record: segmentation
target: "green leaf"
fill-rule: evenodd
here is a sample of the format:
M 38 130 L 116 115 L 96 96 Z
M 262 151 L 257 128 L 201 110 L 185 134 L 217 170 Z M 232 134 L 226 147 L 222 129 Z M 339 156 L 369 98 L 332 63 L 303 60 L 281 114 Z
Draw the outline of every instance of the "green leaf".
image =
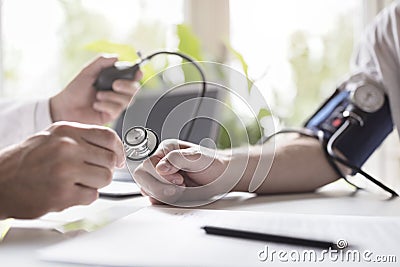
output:
M 113 53 L 118 54 L 119 58 L 119 60 L 124 61 L 134 62 L 140 58 L 137 56 L 137 52 L 135 48 L 129 45 L 123 44 L 115 43 L 105 40 L 99 40 L 94 42 L 93 42 L 86 45 L 85 47 L 87 50 L 99 53 Z
M 246 77 L 248 86 L 248 91 L 250 94 L 253 84 L 252 80 L 249 78 L 248 69 L 248 65 L 245 60 L 242 54 L 236 50 L 227 42 L 225 42 L 225 44 L 230 52 L 233 54 L 236 59 L 238 59 L 242 66 L 243 71 Z
M 202 61 L 203 60 L 201 50 L 201 44 L 200 40 L 189 26 L 184 24 L 178 24 L 177 27 L 177 35 L 179 39 L 178 49 L 182 52 L 189 55 L 193 58 L 198 61 Z
M 260 125 L 258 120 L 254 120 L 251 124 L 247 125 L 246 128 L 247 135 L 249 139 L 249 143 L 252 145 L 256 144 L 261 138 L 262 134 L 262 130 L 263 132 L 261 125 Z
M 5 219 L 0 221 L 0 242 L 2 241 L 7 234 L 10 229 L 11 228 L 13 219 Z
M 177 24 L 177 36 L 179 39 L 178 50 L 188 55 L 197 61 L 202 61 L 203 59 L 201 51 L 201 44 L 200 40 L 189 26 L 184 24 Z M 181 66 L 184 73 L 185 81 L 188 82 L 198 80 L 199 76 L 196 70 L 189 64 L 185 64 Z
M 146 64 L 140 67 L 143 73 L 143 79 L 142 77 L 143 85 L 147 88 L 158 88 L 162 85 L 161 84 L 160 80 L 155 78 L 155 76 L 157 73 L 156 69 L 151 65 L 150 64 Z
M 271 116 L 271 112 L 268 110 L 264 108 L 261 108 L 259 111 L 258 115 L 257 116 L 258 121 L 259 121 L 263 118 L 266 117 Z
M 105 40 L 100 40 L 93 42 L 86 45 L 85 48 L 90 51 L 98 53 L 109 53 L 118 55 L 119 60 L 123 61 L 127 61 L 132 63 L 136 62 L 139 58 L 137 54 L 137 50 L 132 46 L 124 44 L 115 43 Z M 146 87 L 151 88 L 155 88 L 159 86 L 159 81 L 156 79 L 150 79 L 157 73 L 152 65 L 148 64 L 141 67 L 143 72 L 143 76 L 142 81 L 146 81 Z

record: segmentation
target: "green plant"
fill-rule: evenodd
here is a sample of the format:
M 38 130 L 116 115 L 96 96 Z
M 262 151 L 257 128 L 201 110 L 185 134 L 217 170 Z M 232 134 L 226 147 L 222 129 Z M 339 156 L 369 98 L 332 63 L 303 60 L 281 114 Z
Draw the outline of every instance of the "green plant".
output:
M 349 63 L 353 47 L 353 29 L 352 16 L 348 15 L 343 15 L 337 21 L 336 26 L 333 30 L 322 36 L 313 36 L 303 31 L 298 31 L 292 34 L 290 41 L 290 62 L 297 90 L 295 104 L 290 108 L 291 112 L 289 117 L 285 118 L 285 122 L 290 125 L 298 125 L 306 118 L 311 115 L 313 111 L 317 109 L 319 103 L 334 90 L 337 83 L 349 70 Z M 317 41 L 321 44 L 322 52 L 319 56 L 314 55 L 315 51 L 311 48 L 312 41 Z

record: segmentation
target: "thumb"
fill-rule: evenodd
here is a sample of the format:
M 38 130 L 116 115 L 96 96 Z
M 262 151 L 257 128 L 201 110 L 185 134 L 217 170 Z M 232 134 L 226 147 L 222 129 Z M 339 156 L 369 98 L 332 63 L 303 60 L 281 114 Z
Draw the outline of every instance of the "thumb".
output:
M 156 166 L 156 171 L 163 175 L 175 173 L 179 171 L 194 172 L 200 172 L 204 170 L 210 166 L 214 160 L 214 158 L 207 155 L 200 150 L 200 146 L 183 149 L 175 150 L 170 152 L 164 157 L 163 157 Z

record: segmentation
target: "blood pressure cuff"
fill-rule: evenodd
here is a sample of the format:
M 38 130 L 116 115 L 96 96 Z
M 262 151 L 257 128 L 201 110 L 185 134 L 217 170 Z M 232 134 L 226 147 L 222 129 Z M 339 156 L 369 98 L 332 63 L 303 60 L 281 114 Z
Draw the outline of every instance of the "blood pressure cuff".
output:
M 389 102 L 386 96 L 384 106 L 374 113 L 367 113 L 360 111 L 365 125 L 352 124 L 337 138 L 334 144 L 334 148 L 338 149 L 347 159 L 351 163 L 360 168 L 370 156 L 385 139 L 393 129 L 393 122 L 390 110 Z M 305 127 L 313 131 L 323 131 L 326 141 L 336 132 L 343 123 L 346 118 L 343 117 L 343 111 L 350 105 L 349 92 L 337 90 L 318 110 L 305 124 Z

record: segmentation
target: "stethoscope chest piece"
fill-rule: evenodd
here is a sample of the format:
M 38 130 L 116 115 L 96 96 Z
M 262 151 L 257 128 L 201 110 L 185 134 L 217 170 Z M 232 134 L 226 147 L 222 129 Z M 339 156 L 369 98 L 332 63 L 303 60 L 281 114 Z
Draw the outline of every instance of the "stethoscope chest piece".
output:
M 126 133 L 124 137 L 124 147 L 127 159 L 134 161 L 141 161 L 151 156 L 156 150 L 159 144 L 159 140 L 156 133 L 150 129 L 138 126 L 136 126 L 129 129 Z

